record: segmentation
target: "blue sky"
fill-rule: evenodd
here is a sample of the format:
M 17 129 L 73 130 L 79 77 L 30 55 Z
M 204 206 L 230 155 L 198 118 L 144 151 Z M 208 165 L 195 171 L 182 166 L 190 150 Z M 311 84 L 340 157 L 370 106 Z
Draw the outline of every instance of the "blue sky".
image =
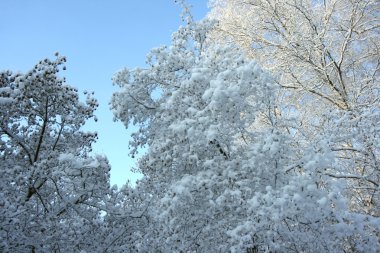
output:
M 134 68 L 145 64 L 145 57 L 149 50 L 157 46 L 170 44 L 170 36 L 181 24 L 180 16 L 181 8 L 171 0 L 66 0 L 62 1 L 54 0 L 1 0 L 0 31 L 0 70 L 25 71 L 30 69 L 40 60 L 47 57 L 53 58 L 56 51 L 68 58 L 67 69 L 63 74 L 67 78 L 67 83 L 78 88 L 81 92 L 85 90 L 94 91 L 100 105 L 96 113 L 99 119 L 97 123 L 88 123 L 86 128 L 99 132 L 99 139 L 94 148 L 96 152 L 107 156 L 112 166 L 111 177 L 111 184 L 117 184 L 121 186 L 128 178 L 134 181 L 138 176 L 128 172 L 134 166 L 134 162 L 129 156 L 128 143 L 131 130 L 127 130 L 120 122 L 113 122 L 113 116 L 109 109 L 109 102 L 112 94 L 117 88 L 112 85 L 111 79 L 114 73 L 124 67 Z M 203 18 L 207 12 L 207 0 L 192 1 L 186 1 L 193 6 L 192 12 L 196 20 Z

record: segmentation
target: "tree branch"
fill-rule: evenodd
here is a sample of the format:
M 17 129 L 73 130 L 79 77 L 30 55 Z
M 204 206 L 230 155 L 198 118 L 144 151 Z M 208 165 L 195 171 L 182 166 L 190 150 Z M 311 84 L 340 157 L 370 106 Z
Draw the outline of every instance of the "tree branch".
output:
M 48 120 L 48 98 L 46 98 L 45 109 L 43 123 L 39 139 L 36 151 L 34 158 L 34 162 L 35 162 L 39 159 L 38 158 L 42 143 Z
M 54 151 L 59 140 L 62 133 L 63 128 L 64 128 L 65 121 L 64 119 L 61 123 L 61 126 L 56 140 L 53 146 L 52 150 Z
M 128 95 L 137 103 L 141 105 L 145 108 L 151 110 L 157 109 L 155 108 L 157 107 L 153 107 L 146 105 L 140 101 L 136 99 L 133 95 L 128 92 Z
M 364 177 L 352 175 L 336 175 L 329 173 L 323 173 L 323 174 L 334 178 L 341 179 L 353 179 L 364 180 L 371 183 L 377 187 L 379 187 L 379 183 L 376 182 L 370 179 L 368 179 Z
M 30 165 L 34 164 L 33 163 L 32 155 L 31 154 L 28 148 L 18 137 L 11 133 L 9 129 L 2 123 L 1 126 L 1 128 L 6 135 L 17 143 L 26 153 L 27 154 Z

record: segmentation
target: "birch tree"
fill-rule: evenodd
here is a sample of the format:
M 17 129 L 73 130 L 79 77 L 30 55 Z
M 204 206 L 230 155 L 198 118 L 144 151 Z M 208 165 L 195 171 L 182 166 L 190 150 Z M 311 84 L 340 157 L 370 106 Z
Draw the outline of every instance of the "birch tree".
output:
M 297 123 L 287 129 L 295 134 L 301 144 L 309 145 L 315 138 L 323 135 L 331 140 L 331 146 L 340 162 L 339 166 L 318 172 L 342 180 L 350 181 L 349 193 L 353 210 L 378 216 L 379 204 L 379 138 L 378 133 L 379 113 L 380 21 L 380 5 L 378 1 L 366 0 L 291 1 L 273 0 L 242 1 L 238 0 L 212 0 L 213 8 L 209 16 L 219 21 L 219 25 L 214 31 L 214 39 L 228 43 L 236 44 L 245 49 L 247 55 L 261 63 L 263 67 L 278 77 L 277 81 L 282 88 L 278 94 L 279 104 L 276 115 L 285 118 L 297 118 Z

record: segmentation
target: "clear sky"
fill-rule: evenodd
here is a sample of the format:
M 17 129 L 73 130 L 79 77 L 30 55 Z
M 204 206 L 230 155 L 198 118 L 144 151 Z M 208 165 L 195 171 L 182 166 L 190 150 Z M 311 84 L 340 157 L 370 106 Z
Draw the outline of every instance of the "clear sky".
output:
M 94 147 L 95 152 L 106 155 L 111 163 L 111 184 L 123 185 L 129 177 L 133 182 L 138 176 L 128 171 L 134 166 L 134 162 L 129 156 L 128 143 L 131 130 L 127 130 L 120 122 L 113 122 L 113 116 L 109 109 L 109 102 L 112 94 L 117 88 L 112 85 L 111 79 L 114 73 L 124 67 L 134 68 L 145 64 L 145 57 L 149 50 L 157 46 L 170 44 L 171 35 L 181 25 L 180 14 L 182 9 L 171 0 L 32 0 L 0 0 L 0 70 L 25 71 L 29 70 L 41 59 L 54 57 L 54 53 L 58 52 L 68 58 L 67 69 L 63 74 L 67 78 L 67 83 L 78 88 L 81 92 L 85 90 L 94 91 L 100 105 L 96 113 L 99 119 L 97 123 L 88 123 L 86 128 L 98 132 L 100 138 Z M 187 2 L 193 6 L 192 12 L 196 20 L 203 18 L 207 12 L 207 0 L 192 0 Z

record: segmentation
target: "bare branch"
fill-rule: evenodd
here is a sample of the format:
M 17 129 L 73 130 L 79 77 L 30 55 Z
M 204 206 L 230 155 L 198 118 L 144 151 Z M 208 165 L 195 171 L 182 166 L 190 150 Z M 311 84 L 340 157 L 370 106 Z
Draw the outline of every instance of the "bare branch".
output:
M 36 152 L 34 157 L 34 161 L 35 163 L 38 159 L 38 158 L 42 143 L 46 129 L 48 121 L 48 98 L 46 98 L 45 107 L 43 123 L 40 134 L 37 146 Z
M 379 183 L 376 182 L 372 180 L 365 177 L 353 175 L 337 175 L 329 173 L 323 173 L 323 174 L 334 178 L 341 179 L 352 179 L 363 180 L 371 183 L 377 187 L 379 187 Z

